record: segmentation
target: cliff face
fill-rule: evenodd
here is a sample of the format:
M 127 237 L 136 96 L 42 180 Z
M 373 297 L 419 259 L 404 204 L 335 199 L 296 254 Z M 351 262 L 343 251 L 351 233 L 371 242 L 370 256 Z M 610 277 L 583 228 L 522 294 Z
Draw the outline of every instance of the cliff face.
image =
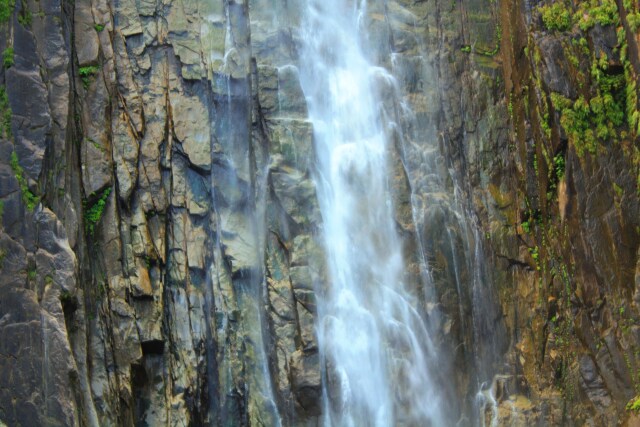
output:
M 0 158 L 0 422 L 9 425 L 276 425 L 315 425 L 321 413 L 321 369 L 315 332 L 316 296 L 329 283 L 318 233 L 322 226 L 314 188 L 312 130 L 298 76 L 302 3 L 186 1 L 26 0 L 2 3 L 0 48 L 3 52 Z M 420 272 L 429 271 L 434 292 L 421 303 L 452 375 L 441 383 L 452 408 L 482 418 L 472 407 L 482 382 L 492 383 L 501 423 L 614 425 L 632 416 L 624 407 L 640 388 L 639 144 L 638 139 L 638 4 L 606 0 L 547 6 L 531 1 L 463 1 L 370 2 L 365 20 L 373 60 L 396 76 L 398 87 L 380 85 L 398 126 L 391 152 L 397 224 L 405 240 L 407 282 L 421 288 Z

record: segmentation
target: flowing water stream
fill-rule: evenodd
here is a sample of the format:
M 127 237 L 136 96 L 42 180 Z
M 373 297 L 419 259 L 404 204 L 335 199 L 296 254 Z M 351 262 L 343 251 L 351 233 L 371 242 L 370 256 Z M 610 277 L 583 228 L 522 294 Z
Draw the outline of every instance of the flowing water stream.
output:
M 366 40 L 360 31 L 367 3 L 352 3 L 341 0 L 309 0 L 303 32 L 303 51 L 301 57 L 301 83 L 308 103 L 310 119 L 313 123 L 317 166 L 315 177 L 323 220 L 323 237 L 328 260 L 330 284 L 318 297 L 318 336 L 323 364 L 325 424 L 341 426 L 443 425 L 445 417 L 432 370 L 436 358 L 428 331 L 413 298 L 402 283 L 404 268 L 401 241 L 397 233 L 388 180 L 390 176 L 390 143 L 382 116 L 382 99 L 378 99 L 374 86 L 382 79 L 393 85 L 393 77 L 369 61 L 366 55 Z

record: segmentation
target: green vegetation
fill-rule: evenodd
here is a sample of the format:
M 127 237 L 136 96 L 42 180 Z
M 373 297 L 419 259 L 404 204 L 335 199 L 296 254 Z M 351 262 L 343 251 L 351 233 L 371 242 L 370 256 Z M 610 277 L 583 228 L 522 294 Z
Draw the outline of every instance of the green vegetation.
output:
M 16 153 L 14 150 L 11 155 L 10 161 L 10 165 L 18 182 L 22 195 L 22 199 L 28 211 L 33 211 L 37 205 L 40 201 L 40 198 L 30 191 L 26 178 L 24 177 L 24 173 L 23 169 L 19 164 L 18 158 Z
M 8 96 L 4 87 L 0 85 L 0 136 L 8 139 L 12 137 L 11 123 L 12 119 L 12 111 L 9 104 Z
M 560 180 L 564 177 L 565 169 L 565 160 L 563 154 L 559 154 L 554 157 L 554 168 L 557 179 Z
M 584 1 L 579 4 L 577 12 L 574 14 L 574 18 L 577 22 L 581 30 L 585 31 L 593 27 L 596 23 L 605 26 L 619 23 L 619 17 L 617 7 L 615 0 L 591 0 L 587 1 Z
M 0 23 L 8 22 L 11 17 L 12 14 L 15 7 L 15 0 L 0 0 Z
M 623 197 L 624 193 L 624 189 L 614 182 L 612 185 L 615 193 L 616 195 L 619 199 Z
M 471 46 L 469 45 L 464 45 L 461 49 L 461 51 L 467 53 L 471 53 Z
M 106 203 L 111 191 L 111 186 L 103 191 L 99 198 L 93 204 L 89 205 L 86 199 L 83 201 L 84 213 L 85 228 L 87 232 L 91 235 L 93 235 L 95 231 L 95 227 L 100 220 L 106 207 Z
M 487 51 L 481 52 L 480 53 L 486 56 L 494 56 L 499 52 L 502 39 L 502 27 L 499 25 L 496 26 L 495 39 L 495 47 L 491 51 Z
M 625 100 L 626 106 L 625 114 L 627 123 L 631 132 L 637 135 L 640 134 L 640 111 L 638 111 L 638 96 L 636 79 L 635 79 L 631 64 L 627 56 L 626 31 L 622 28 L 620 28 L 617 35 L 620 46 L 620 56 L 624 69 Z
M 581 96 L 574 102 L 557 93 L 551 93 L 551 99 L 554 106 L 561 114 L 560 123 L 566 132 L 570 142 L 575 146 L 577 151 L 580 156 L 584 153 L 585 149 L 595 155 L 596 149 L 596 140 L 593 131 L 590 127 L 590 111 L 589 106 L 585 99 Z
M 611 75 L 607 73 L 608 61 L 606 55 L 601 56 L 593 61 L 591 69 L 591 76 L 595 92 L 588 101 L 581 95 L 576 101 L 572 101 L 557 93 L 552 93 L 551 98 L 553 105 L 561 114 L 560 124 L 564 129 L 580 156 L 586 151 L 595 155 L 598 141 L 615 140 L 618 136 L 617 128 L 625 122 L 625 111 L 629 115 L 627 98 L 634 96 L 622 90 L 625 88 L 625 76 L 617 74 Z M 633 113 L 628 120 L 633 123 Z
M 639 30 L 640 28 L 640 15 L 639 11 L 634 13 L 629 13 L 627 16 L 627 21 L 631 30 L 631 31 L 635 32 Z
M 2 56 L 4 69 L 5 68 L 7 69 L 14 65 L 14 51 L 13 47 L 8 47 L 3 51 Z
M 87 138 L 87 142 L 92 144 L 97 150 L 104 152 L 106 152 L 105 148 L 99 144 L 99 143 L 94 140 L 90 138 Z
M 27 5 L 23 3 L 22 11 L 18 16 L 18 21 L 22 26 L 27 27 L 31 25 L 32 21 L 32 14 L 30 10 L 25 6 Z
M 95 24 L 94 27 L 97 32 L 102 32 L 104 30 L 105 26 L 102 24 Z
M 84 67 L 80 67 L 79 72 L 79 74 L 82 80 L 84 88 L 87 89 L 89 86 L 90 82 L 90 78 L 96 74 L 98 74 L 97 73 L 99 69 L 97 66 L 86 66 Z
M 542 15 L 542 19 L 545 26 L 549 31 L 565 31 L 571 28 L 572 23 L 571 20 L 571 13 L 561 1 L 550 5 L 541 6 L 539 9 Z
M 531 256 L 534 261 L 536 266 L 536 270 L 540 271 L 541 270 L 540 261 L 540 254 L 538 245 L 528 249 Z
M 626 410 L 628 411 L 632 411 L 637 413 L 640 412 L 640 395 L 630 400 L 626 406 Z

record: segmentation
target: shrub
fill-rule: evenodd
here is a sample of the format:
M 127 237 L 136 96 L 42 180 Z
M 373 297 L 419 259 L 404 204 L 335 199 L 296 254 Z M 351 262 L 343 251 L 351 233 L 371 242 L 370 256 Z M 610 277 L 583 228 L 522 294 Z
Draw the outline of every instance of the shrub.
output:
M 540 7 L 543 22 L 546 28 L 551 31 L 567 31 L 571 26 L 571 14 L 562 2 L 558 3 L 554 3 L 551 5 L 547 5 Z
M 13 47 L 9 47 L 4 50 L 2 54 L 3 64 L 4 68 L 9 68 L 14 65 L 14 51 Z
M 0 23 L 8 22 L 13 12 L 15 5 L 15 0 L 0 0 Z
M 93 204 L 89 205 L 86 199 L 83 203 L 84 211 L 85 228 L 87 232 L 91 235 L 93 235 L 95 231 L 95 227 L 100 220 L 106 207 L 106 203 L 111 191 L 111 186 L 103 191 L 99 198 Z
M 83 86 L 86 90 L 89 86 L 90 82 L 90 77 L 94 76 L 98 71 L 99 70 L 97 66 L 86 66 L 84 67 L 80 67 L 79 72 L 79 74 L 81 78 L 83 83 Z

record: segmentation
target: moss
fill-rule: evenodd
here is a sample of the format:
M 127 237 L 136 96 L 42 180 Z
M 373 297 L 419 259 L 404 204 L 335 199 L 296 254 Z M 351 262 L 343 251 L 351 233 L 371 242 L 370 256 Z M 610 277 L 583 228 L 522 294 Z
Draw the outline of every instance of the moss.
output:
M 105 26 L 102 24 L 95 24 L 94 27 L 97 32 L 102 32 L 104 30 Z
M 622 187 L 621 187 L 615 183 L 613 183 L 613 188 L 618 198 L 622 198 L 624 193 L 624 191 Z
M 13 47 L 7 47 L 3 52 L 2 54 L 3 66 L 7 69 L 14 65 L 14 51 Z
M 502 27 L 499 25 L 496 26 L 495 41 L 495 47 L 491 51 L 487 51 L 479 52 L 482 54 L 486 56 L 494 56 L 499 52 L 502 39 Z
M 15 7 L 15 0 L 0 0 L 0 23 L 3 23 L 9 21 Z
M 14 173 L 15 177 L 18 182 L 22 195 L 22 199 L 28 211 L 33 211 L 37 205 L 40 201 L 40 198 L 30 191 L 26 178 L 24 176 L 24 172 L 22 168 L 19 164 L 18 158 L 16 153 L 14 150 L 11 155 L 10 161 L 10 165 Z
M 571 28 L 572 25 L 571 14 L 565 5 L 561 2 L 543 6 L 539 9 L 541 13 L 543 22 L 546 28 L 551 31 L 565 31 Z
M 85 228 L 88 234 L 93 235 L 95 231 L 95 227 L 100 220 L 106 207 L 106 203 L 111 191 L 111 186 L 110 188 L 105 189 L 97 200 L 91 204 L 85 199 L 83 203 L 84 211 L 84 216 Z

